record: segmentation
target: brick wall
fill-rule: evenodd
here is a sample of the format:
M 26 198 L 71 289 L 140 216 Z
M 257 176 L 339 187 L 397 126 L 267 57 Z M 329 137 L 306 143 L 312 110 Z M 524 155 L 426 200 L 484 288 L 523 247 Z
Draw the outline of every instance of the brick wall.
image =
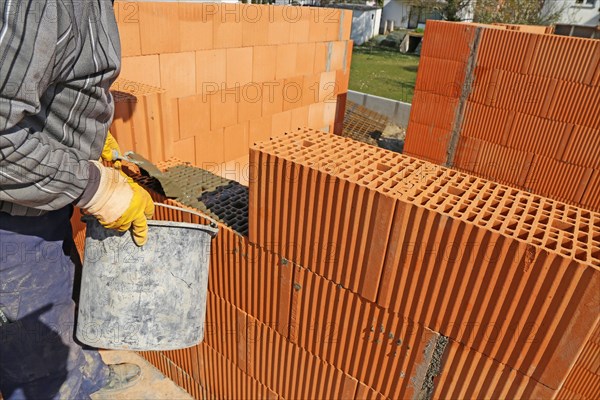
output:
M 144 356 L 197 398 L 232 396 L 298 398 L 407 398 L 430 395 L 434 398 L 563 398 L 575 393 L 597 397 L 597 335 L 600 285 L 599 214 L 427 162 L 328 134 L 307 129 L 252 146 L 249 210 L 250 236 L 245 238 L 223 224 L 212 246 L 205 342 L 193 348 L 169 352 L 144 352 Z M 156 219 L 185 220 L 181 213 L 157 208 Z M 192 217 L 188 222 L 203 223 L 202 218 Z M 156 200 L 172 202 L 154 194 Z
M 173 156 L 196 165 L 218 164 L 247 158 L 248 147 L 254 142 L 305 126 L 331 131 L 335 129 L 336 108 L 343 109 L 347 92 L 352 45 L 350 39 L 351 11 L 325 8 L 289 7 L 243 4 L 135 2 L 117 1 L 115 5 L 122 44 L 122 64 L 121 79 L 163 89 L 166 100 L 160 107 L 168 121 L 161 134 L 153 133 L 141 137 L 128 126 L 135 117 L 146 112 L 141 105 L 132 109 L 131 104 L 117 104 L 112 132 L 127 150 L 135 150 L 155 162 L 164 161 Z M 151 143 L 165 141 L 163 153 L 151 153 Z
M 532 33 L 526 30 L 503 29 L 494 26 L 428 21 L 406 139 L 405 153 L 466 171 L 542 195 L 594 210 L 600 210 L 598 187 L 600 141 L 600 44 L 598 40 Z
M 250 189 L 250 241 L 274 250 L 321 276 L 393 312 L 443 335 L 554 390 L 559 389 L 597 322 L 600 287 L 598 241 L 594 238 L 599 227 L 599 214 L 485 180 L 349 140 L 308 131 L 261 143 L 251 150 L 252 179 Z

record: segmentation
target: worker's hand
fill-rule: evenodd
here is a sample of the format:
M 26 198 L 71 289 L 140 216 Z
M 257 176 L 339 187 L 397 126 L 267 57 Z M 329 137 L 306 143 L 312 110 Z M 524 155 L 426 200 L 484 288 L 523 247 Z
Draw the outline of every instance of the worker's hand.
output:
M 119 159 L 121 155 L 121 151 L 119 146 L 116 140 L 109 131 L 107 135 L 104 147 L 101 154 L 101 158 L 106 161 L 113 161 L 113 167 L 117 169 L 121 169 L 121 162 Z
M 148 230 L 147 219 L 151 218 L 154 212 L 154 205 L 149 193 L 122 172 L 115 169 L 106 167 L 96 161 L 90 161 L 90 168 L 96 168 L 100 171 L 97 188 L 91 198 L 83 204 L 77 204 L 85 211 L 95 216 L 104 227 L 117 230 L 123 232 L 132 229 L 133 240 L 138 246 L 142 246 L 146 243 Z M 90 175 L 99 176 L 93 171 Z

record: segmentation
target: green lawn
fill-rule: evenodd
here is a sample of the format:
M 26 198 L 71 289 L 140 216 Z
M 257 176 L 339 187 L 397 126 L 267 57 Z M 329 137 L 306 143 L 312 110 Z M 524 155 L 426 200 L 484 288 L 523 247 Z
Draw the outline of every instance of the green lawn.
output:
M 353 50 L 350 74 L 349 89 L 411 103 L 415 84 L 419 57 L 400 53 L 396 50 L 373 46 L 368 44 L 357 46 Z

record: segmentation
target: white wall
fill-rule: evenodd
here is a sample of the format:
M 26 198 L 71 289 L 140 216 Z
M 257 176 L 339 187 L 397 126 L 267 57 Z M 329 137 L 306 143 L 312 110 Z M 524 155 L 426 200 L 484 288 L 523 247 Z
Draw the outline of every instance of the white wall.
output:
M 383 23 L 388 20 L 394 20 L 394 28 L 399 28 L 406 29 L 408 25 L 408 21 L 410 9 L 410 6 L 404 3 L 404 0 L 384 0 L 384 3 L 382 15 L 382 19 Z
M 558 22 L 568 24 L 593 26 L 597 26 L 600 22 L 600 0 L 583 0 L 583 2 L 578 4 L 575 0 L 548 0 L 545 5 L 545 11 L 559 10 L 563 9 L 561 17 Z
M 379 35 L 380 28 L 382 16 L 382 9 L 380 8 L 374 11 L 376 16 L 375 17 L 373 26 L 372 37 Z
M 238 0 L 129 0 L 127 1 L 136 2 L 166 2 L 197 3 L 237 3 L 239 2 L 242 3 L 246 1 Z
M 379 33 L 380 22 L 381 20 L 381 9 L 362 11 L 364 10 L 353 9 L 351 37 L 355 45 L 361 45 Z
M 394 20 L 394 27 L 404 29 L 408 28 L 410 10 L 411 6 L 407 4 L 408 0 L 384 0 L 382 23 L 388 20 Z M 472 0 L 470 4 L 463 9 L 461 17 L 464 22 L 473 22 L 473 11 L 475 0 Z M 432 15 L 431 17 L 435 19 Z
M 474 8 L 476 0 L 472 0 L 462 11 L 461 20 L 465 22 L 473 22 L 474 14 Z

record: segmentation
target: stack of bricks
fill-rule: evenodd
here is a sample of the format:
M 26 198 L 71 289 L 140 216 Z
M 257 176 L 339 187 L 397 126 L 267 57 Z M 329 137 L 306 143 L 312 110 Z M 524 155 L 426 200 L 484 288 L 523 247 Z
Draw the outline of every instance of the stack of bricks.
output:
M 335 285 L 348 289 L 381 310 L 406 319 L 449 338 L 436 393 L 440 398 L 503 397 L 550 397 L 557 394 L 598 323 L 600 283 L 600 215 L 596 213 L 428 163 L 347 140 L 309 131 L 261 144 L 251 151 L 251 171 L 255 172 L 250 189 L 250 241 L 273 249 Z M 300 318 L 298 326 L 317 321 L 325 311 L 316 307 L 303 322 Z M 387 375 L 384 362 L 365 366 L 366 371 L 378 370 L 376 376 Z M 309 300 L 336 298 L 316 290 Z M 511 370 L 516 376 L 512 387 L 501 376 Z M 364 378 L 338 364 L 334 364 L 358 379 Z M 376 381 L 368 381 L 376 391 L 385 391 Z M 320 350 L 322 346 L 310 344 L 310 336 L 305 345 Z M 322 321 L 323 325 L 339 323 L 335 319 Z M 383 392 L 395 399 L 399 393 Z M 293 281 L 303 283 L 295 274 Z M 460 376 L 470 376 L 466 383 Z M 325 348 L 324 357 L 332 353 Z
M 600 71 L 600 42 L 596 40 L 525 32 L 504 27 L 429 21 L 427 25 L 405 146 L 405 153 L 572 204 L 598 211 L 600 207 Z
M 219 224 L 219 233 L 212 245 L 204 342 L 191 348 L 173 351 L 139 353 L 195 398 L 364 398 L 409 397 L 419 392 L 440 335 L 377 307 L 348 290 L 265 248 L 253 243 L 224 224 Z M 333 301 L 322 317 L 309 322 L 312 308 L 327 295 L 341 307 L 360 316 L 360 326 L 343 314 L 336 312 Z M 181 212 L 157 207 L 155 219 L 207 224 L 207 220 Z M 183 206 L 177 202 L 152 193 L 156 201 Z M 368 382 L 378 382 L 386 396 L 354 376 Z M 382 380 L 380 363 L 394 374 Z M 346 345 L 353 349 L 353 353 L 345 352 Z
M 122 67 L 120 78 L 163 89 L 170 101 L 164 108 L 169 116 L 166 155 L 140 152 L 153 162 L 163 161 L 173 156 L 200 166 L 247 159 L 248 145 L 305 126 L 331 131 L 341 129 L 341 118 L 335 126 L 336 114 L 342 118 L 348 84 L 352 43 L 349 39 L 352 16 L 352 11 L 338 9 L 257 5 L 253 4 L 145 2 L 115 1 L 115 7 L 122 44 Z M 121 141 L 121 132 L 129 122 L 117 112 L 114 126 L 117 139 Z M 147 141 L 134 135 L 128 143 L 137 144 Z M 150 143 L 160 139 L 151 137 Z
M 192 348 L 167 352 L 145 352 L 141 354 L 196 398 L 216 397 L 279 398 L 411 398 L 417 396 L 444 398 L 559 398 L 575 393 L 598 397 L 597 352 L 600 299 L 600 214 L 385 150 L 311 129 L 262 142 L 251 149 L 250 234 L 245 238 L 223 224 L 212 246 L 205 342 Z M 170 210 L 159 210 L 156 218 L 203 223 L 202 219 Z

